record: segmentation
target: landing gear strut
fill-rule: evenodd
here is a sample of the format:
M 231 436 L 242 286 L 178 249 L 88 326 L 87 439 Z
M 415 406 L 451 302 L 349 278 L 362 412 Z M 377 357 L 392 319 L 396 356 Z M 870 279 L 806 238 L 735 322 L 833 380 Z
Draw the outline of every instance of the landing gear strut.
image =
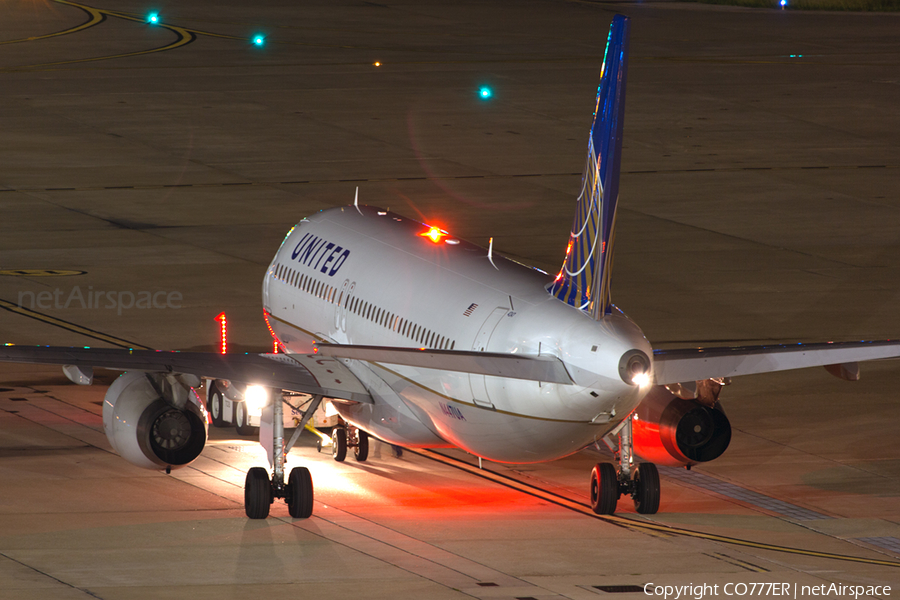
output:
M 636 512 L 643 514 L 654 514 L 659 510 L 660 488 L 658 471 L 654 463 L 639 463 L 635 466 L 631 432 L 631 417 L 625 420 L 618 434 L 618 447 L 613 446 L 609 439 L 604 438 L 604 442 L 614 451 L 616 460 L 619 464 L 618 470 L 610 463 L 598 463 L 591 472 L 590 494 L 591 506 L 595 514 L 608 515 L 614 514 L 619 496 L 628 495 L 632 497 Z
M 309 518 L 313 510 L 314 491 L 312 479 L 309 470 L 305 467 L 296 467 L 292 469 L 285 484 L 285 457 L 296 441 L 306 424 L 321 402 L 322 396 L 314 396 L 290 441 L 285 446 L 283 422 L 283 400 L 279 393 L 274 393 L 271 404 L 272 418 L 272 451 L 273 473 L 270 481 L 268 471 L 261 467 L 253 467 L 248 471 L 245 481 L 244 495 L 245 513 L 249 519 L 265 519 L 275 498 L 284 499 L 291 517 L 298 518 Z M 260 439 L 261 443 L 266 447 L 269 441 Z

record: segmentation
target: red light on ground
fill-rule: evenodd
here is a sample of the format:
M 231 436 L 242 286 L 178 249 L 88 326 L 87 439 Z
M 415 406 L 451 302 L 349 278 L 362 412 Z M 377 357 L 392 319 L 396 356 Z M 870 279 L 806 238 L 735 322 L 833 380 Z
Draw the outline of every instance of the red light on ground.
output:
M 221 339 L 220 354 L 226 354 L 227 350 L 227 324 L 226 317 L 224 312 L 222 312 L 214 319 L 220 322 L 220 331 Z
M 437 227 L 431 226 L 427 231 L 419 234 L 420 236 L 429 238 L 433 243 L 440 243 L 443 237 L 447 237 L 447 234 Z

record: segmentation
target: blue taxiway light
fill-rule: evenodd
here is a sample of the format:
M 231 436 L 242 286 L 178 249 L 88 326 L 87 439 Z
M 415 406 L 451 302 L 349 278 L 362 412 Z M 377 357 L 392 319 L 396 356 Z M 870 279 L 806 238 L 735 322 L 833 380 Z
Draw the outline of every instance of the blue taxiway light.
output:
M 252 40 L 253 44 L 257 46 L 263 46 L 265 42 L 265 37 L 261 35 L 257 35 L 252 38 Z
M 491 89 L 487 87 L 482 87 L 479 91 L 479 96 L 483 99 L 487 99 L 491 98 L 493 94 Z
M 154 12 L 155 13 L 150 13 L 147 17 L 147 22 L 151 24 L 157 24 L 159 21 L 159 14 Z

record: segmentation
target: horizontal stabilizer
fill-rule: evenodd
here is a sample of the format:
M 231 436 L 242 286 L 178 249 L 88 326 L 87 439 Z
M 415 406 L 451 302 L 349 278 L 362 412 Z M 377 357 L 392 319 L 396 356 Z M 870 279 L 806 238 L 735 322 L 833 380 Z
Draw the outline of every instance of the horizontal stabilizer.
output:
M 476 374 L 553 383 L 569 384 L 573 383 L 562 361 L 552 356 L 535 356 L 471 351 L 436 350 L 432 349 L 332 344 L 317 344 L 317 355 L 415 367 L 462 372 Z
M 698 348 L 669 350 L 658 350 L 654 352 L 654 371 L 657 385 L 666 385 L 715 378 L 738 376 L 819 366 L 838 365 L 863 361 L 900 357 L 900 341 L 884 340 L 834 343 L 795 344 L 735 347 Z

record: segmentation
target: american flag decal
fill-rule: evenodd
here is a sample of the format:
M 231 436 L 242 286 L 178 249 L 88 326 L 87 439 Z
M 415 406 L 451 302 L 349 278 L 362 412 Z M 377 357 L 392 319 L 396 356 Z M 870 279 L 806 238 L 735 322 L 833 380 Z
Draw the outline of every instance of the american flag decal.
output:
M 473 312 L 478 306 L 478 304 L 474 303 L 472 303 L 463 313 L 466 317 L 470 316 Z

